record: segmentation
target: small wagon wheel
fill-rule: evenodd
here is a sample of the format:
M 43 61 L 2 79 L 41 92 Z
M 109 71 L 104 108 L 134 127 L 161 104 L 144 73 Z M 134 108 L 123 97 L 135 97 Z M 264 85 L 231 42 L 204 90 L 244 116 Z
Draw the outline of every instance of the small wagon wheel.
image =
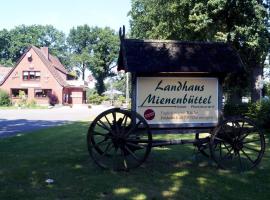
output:
M 224 121 L 218 126 L 214 130 L 210 140 L 210 146 L 211 154 L 212 158 L 216 161 L 219 167 L 226 169 L 240 171 L 250 170 L 259 164 L 263 156 L 265 149 L 265 139 L 263 134 L 261 130 L 257 127 L 253 121 L 247 118 L 241 117 L 234 117 Z
M 90 155 L 98 166 L 106 169 L 119 170 L 127 170 L 138 167 L 145 161 L 149 154 L 151 150 L 152 142 L 152 136 L 148 125 L 145 119 L 135 112 L 124 110 L 118 108 L 114 108 L 104 112 L 97 116 L 90 126 L 88 131 L 87 140 L 88 150 Z

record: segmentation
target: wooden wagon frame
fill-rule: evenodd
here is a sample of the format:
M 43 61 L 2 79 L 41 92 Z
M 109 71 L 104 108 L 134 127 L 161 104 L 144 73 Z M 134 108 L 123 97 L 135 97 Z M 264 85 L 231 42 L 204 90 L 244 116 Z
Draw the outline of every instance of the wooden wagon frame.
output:
M 118 70 L 123 70 L 131 73 L 132 90 L 131 95 L 131 110 L 116 108 L 110 109 L 98 115 L 89 127 L 87 138 L 88 148 L 90 155 L 99 167 L 117 170 L 128 170 L 138 167 L 145 161 L 153 147 L 181 144 L 193 144 L 205 156 L 214 160 L 220 168 L 243 171 L 251 169 L 259 164 L 263 156 L 265 148 L 265 140 L 262 132 L 253 121 L 245 117 L 231 117 L 224 119 L 222 112 L 222 82 L 228 73 L 241 73 L 244 69 L 241 59 L 235 50 L 229 45 L 225 43 L 166 41 L 125 39 L 125 31 L 120 29 L 119 34 L 121 41 L 118 62 Z M 191 133 L 195 135 L 195 139 L 159 140 L 152 140 L 152 134 L 167 134 L 169 133 Z M 200 136 L 205 133 L 209 134 L 204 137 Z M 188 102 L 188 105 L 183 104 Z

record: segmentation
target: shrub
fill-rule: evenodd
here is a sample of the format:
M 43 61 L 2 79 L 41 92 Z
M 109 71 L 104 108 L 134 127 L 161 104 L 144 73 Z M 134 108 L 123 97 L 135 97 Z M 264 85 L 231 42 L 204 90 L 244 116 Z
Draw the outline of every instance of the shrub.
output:
M 262 100 L 262 101 L 254 103 L 231 104 L 226 104 L 224 107 L 224 116 L 226 117 L 236 115 L 246 116 L 250 118 L 256 122 L 256 124 L 263 128 L 265 128 L 269 129 L 270 127 L 270 101 L 268 100 Z
M 26 103 L 26 107 L 30 108 L 35 107 L 36 107 L 37 104 L 35 100 L 33 99 L 32 99 Z
M 239 104 L 227 103 L 226 105 L 225 103 L 224 110 L 224 115 L 225 117 L 232 116 L 246 116 L 249 110 L 249 108 L 251 104 L 249 103 L 243 103 Z
M 52 107 L 53 106 L 59 103 L 58 97 L 54 94 L 50 94 L 51 95 L 48 95 L 49 99 L 49 103 Z
M 9 95 L 6 91 L 0 90 L 0 106 L 10 106 L 11 105 L 11 101 Z
M 269 129 L 270 127 L 270 101 L 268 100 L 263 100 L 263 101 L 255 103 L 250 105 L 249 108 L 247 115 L 247 116 L 256 121 L 257 124 L 261 127 Z
M 101 96 L 96 93 L 93 94 L 88 97 L 88 101 L 89 103 L 98 105 L 102 103 L 104 101 L 109 100 L 109 97 L 107 96 Z
M 121 95 L 116 99 L 122 103 L 125 103 L 126 102 L 126 98 L 122 95 Z
M 22 90 L 20 90 L 19 93 L 19 97 L 18 106 L 21 107 L 25 107 L 27 103 L 27 97 L 24 91 Z

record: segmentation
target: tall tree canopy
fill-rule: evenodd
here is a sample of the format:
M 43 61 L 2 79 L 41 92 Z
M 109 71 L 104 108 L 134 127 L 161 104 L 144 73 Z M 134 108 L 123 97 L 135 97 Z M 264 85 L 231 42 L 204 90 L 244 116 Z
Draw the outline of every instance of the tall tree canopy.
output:
M 71 29 L 67 40 L 71 50 L 73 61 L 79 68 L 83 75 L 84 80 L 84 73 L 86 68 L 89 68 L 97 81 L 96 85 L 97 93 L 102 94 L 105 90 L 104 79 L 109 76 L 114 75 L 111 71 L 112 67 L 114 67 L 114 63 L 116 62 L 119 44 L 118 37 L 114 30 L 108 28 L 90 27 L 87 25 L 79 26 L 75 28 Z
M 131 36 L 137 38 L 164 39 L 189 40 L 198 41 L 221 41 L 231 43 L 238 51 L 247 69 L 245 74 L 235 77 L 228 77 L 228 84 L 236 81 L 240 82 L 241 88 L 234 85 L 233 94 L 239 94 L 243 93 L 242 87 L 245 86 L 249 89 L 253 101 L 258 100 L 260 92 L 258 85 L 258 81 L 263 71 L 263 64 L 269 48 L 269 34 L 267 30 L 267 26 L 268 16 L 262 0 L 180 0 L 182 1 L 174 0 L 132 0 L 132 7 L 129 14 L 131 17 Z M 227 84 L 227 90 L 231 85 Z
M 64 62 L 66 58 L 67 60 L 66 52 L 65 37 L 64 33 L 54 28 L 53 26 L 49 25 L 44 26 L 40 25 L 34 25 L 28 26 L 22 25 L 8 31 L 4 29 L 0 31 L 0 62 L 3 64 L 10 65 L 15 63 L 29 46 L 32 45 L 39 47 L 45 46 L 49 47 L 51 53 L 58 56 Z

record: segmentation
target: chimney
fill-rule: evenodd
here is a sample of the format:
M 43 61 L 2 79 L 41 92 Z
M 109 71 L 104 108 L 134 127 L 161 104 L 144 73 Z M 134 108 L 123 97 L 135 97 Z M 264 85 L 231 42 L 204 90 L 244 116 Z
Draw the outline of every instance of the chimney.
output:
M 49 59 L 49 51 L 48 47 L 42 47 L 40 48 L 44 56 L 48 59 Z

